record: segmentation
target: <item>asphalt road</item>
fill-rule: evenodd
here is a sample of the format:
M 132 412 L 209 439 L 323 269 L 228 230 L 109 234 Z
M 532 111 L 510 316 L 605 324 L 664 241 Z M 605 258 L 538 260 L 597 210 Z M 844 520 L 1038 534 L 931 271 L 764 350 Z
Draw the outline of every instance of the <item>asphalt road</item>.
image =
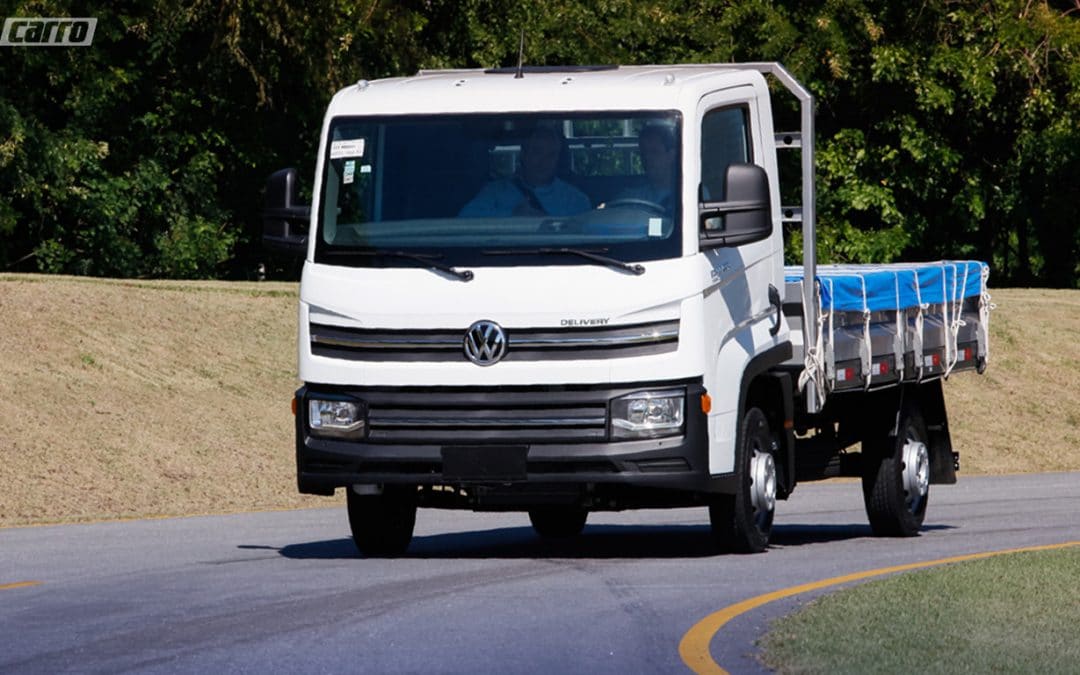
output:
M 410 554 L 400 559 L 364 559 L 354 552 L 343 508 L 0 530 L 0 672 L 479 672 L 686 672 L 677 648 L 684 634 L 707 615 L 741 600 L 779 589 L 854 572 L 969 553 L 1080 540 L 1080 473 L 995 477 L 963 477 L 957 486 L 933 486 L 925 530 L 917 539 L 878 539 L 870 536 L 857 483 L 805 484 L 779 506 L 772 549 L 758 556 L 716 555 L 709 544 L 705 509 L 594 514 L 580 539 L 556 546 L 536 539 L 525 515 L 420 510 Z M 760 672 L 753 643 L 773 619 L 812 597 L 813 593 L 771 603 L 733 619 L 708 643 L 712 658 L 730 672 Z

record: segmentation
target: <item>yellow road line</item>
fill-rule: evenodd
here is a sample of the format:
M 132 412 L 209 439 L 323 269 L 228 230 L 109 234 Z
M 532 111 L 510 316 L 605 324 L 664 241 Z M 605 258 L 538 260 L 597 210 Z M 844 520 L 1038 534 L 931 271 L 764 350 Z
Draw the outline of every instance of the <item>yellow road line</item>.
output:
M 35 586 L 43 583 L 39 581 L 24 581 L 4 585 L 0 585 L 0 591 L 26 587 Z
M 713 660 L 709 648 L 712 639 L 725 624 L 742 614 L 777 600 L 828 587 L 894 573 L 1015 553 L 1052 550 L 1080 546 L 1080 540 L 1064 543 L 977 553 L 929 561 L 912 563 L 864 571 L 791 587 L 754 597 L 724 608 L 705 617 L 693 626 L 684 635 L 679 645 L 679 654 L 685 664 L 693 671 L 700 674 L 727 674 L 726 670 Z

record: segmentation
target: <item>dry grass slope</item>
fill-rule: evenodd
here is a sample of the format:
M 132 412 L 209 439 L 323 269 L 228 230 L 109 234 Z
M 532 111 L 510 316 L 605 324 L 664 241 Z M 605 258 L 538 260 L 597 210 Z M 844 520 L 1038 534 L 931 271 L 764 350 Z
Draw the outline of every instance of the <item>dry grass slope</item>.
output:
M 990 289 L 997 308 L 991 316 L 990 365 L 983 377 L 965 373 L 949 380 L 945 387 L 954 447 L 960 452 L 963 473 L 1002 473 L 1080 470 L 1080 339 L 1080 290 Z
M 124 517 L 218 512 L 326 503 L 300 497 L 295 488 L 290 400 L 295 387 L 296 285 L 113 281 L 33 276 L 0 277 L 0 446 L 0 526 Z
M 0 274 L 0 526 L 335 504 L 333 499 L 300 497 L 295 490 L 292 425 L 289 403 L 295 387 L 296 284 L 122 281 Z M 986 376 L 961 375 L 947 385 L 955 447 L 962 452 L 966 473 L 1080 469 L 1080 343 L 1070 338 L 1080 332 L 1080 291 L 1001 290 L 993 294 L 999 306 L 992 319 L 992 363 Z

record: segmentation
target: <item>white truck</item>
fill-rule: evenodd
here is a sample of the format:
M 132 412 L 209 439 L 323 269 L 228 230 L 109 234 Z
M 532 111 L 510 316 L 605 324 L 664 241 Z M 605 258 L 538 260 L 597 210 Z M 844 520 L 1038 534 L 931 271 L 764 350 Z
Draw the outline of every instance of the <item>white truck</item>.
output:
M 952 449 L 940 381 L 956 370 L 984 370 L 988 355 L 987 265 L 976 262 L 830 266 L 815 265 L 813 98 L 779 63 L 423 71 L 411 77 L 359 82 L 336 93 L 324 118 L 311 207 L 297 204 L 297 171 L 281 170 L 268 179 L 263 241 L 273 250 L 304 257 L 299 306 L 299 388 L 294 399 L 298 487 L 302 493 L 329 495 L 344 487 L 353 539 L 363 554 L 400 555 L 410 544 L 418 507 L 528 512 L 535 531 L 546 538 L 580 534 L 590 511 L 707 506 L 713 537 L 725 549 L 756 553 L 768 547 L 776 502 L 790 496 L 798 481 L 860 475 L 871 527 L 879 535 L 913 536 L 921 529 L 932 483 L 955 483 L 959 457 Z M 800 131 L 775 132 L 767 74 L 800 99 Z M 777 150 L 801 152 L 801 206 L 782 206 Z M 802 265 L 784 266 L 784 231 L 802 229 Z

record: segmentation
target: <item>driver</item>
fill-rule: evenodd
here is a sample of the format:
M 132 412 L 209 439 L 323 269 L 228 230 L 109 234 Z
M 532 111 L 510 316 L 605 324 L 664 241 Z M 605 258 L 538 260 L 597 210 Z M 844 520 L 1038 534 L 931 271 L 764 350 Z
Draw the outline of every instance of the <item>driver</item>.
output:
M 462 208 L 459 215 L 469 217 L 506 216 L 568 216 L 591 209 L 590 199 L 581 190 L 555 176 L 564 144 L 562 135 L 555 127 L 539 125 L 523 143 L 519 170 L 514 176 L 495 180 L 484 186 L 477 195 Z
M 643 184 L 623 189 L 616 196 L 615 201 L 625 199 L 636 199 L 659 205 L 666 211 L 671 212 L 673 205 L 675 183 L 676 145 L 674 131 L 670 126 L 661 124 L 649 124 L 639 132 L 638 142 L 646 179 Z

